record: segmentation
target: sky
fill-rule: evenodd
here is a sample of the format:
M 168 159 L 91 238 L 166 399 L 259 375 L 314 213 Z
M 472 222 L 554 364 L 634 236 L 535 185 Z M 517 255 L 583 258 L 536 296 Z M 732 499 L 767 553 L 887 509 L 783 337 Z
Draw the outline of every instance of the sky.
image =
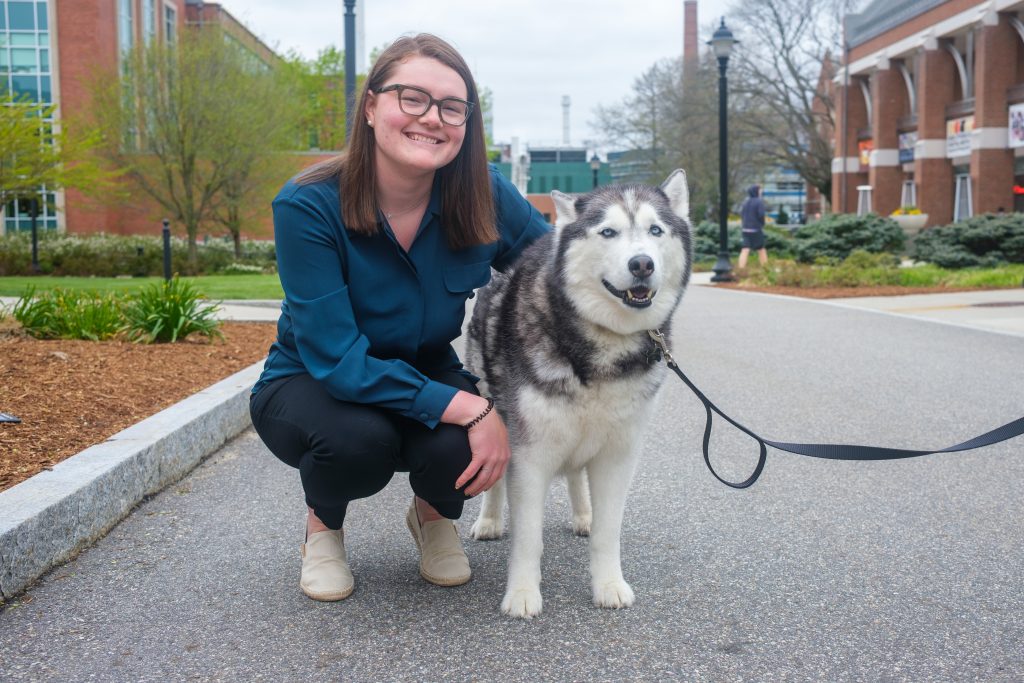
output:
M 493 91 L 494 142 L 509 143 L 514 136 L 534 147 L 562 143 L 563 133 L 562 96 L 570 96 L 570 145 L 594 147 L 598 136 L 591 126 L 597 105 L 616 105 L 629 95 L 633 81 L 656 62 L 683 54 L 683 0 L 518 0 L 514 2 L 479 0 L 366 0 L 364 21 L 366 50 L 386 45 L 404 33 L 431 32 L 453 44 L 467 61 L 479 85 Z M 224 8 L 281 55 L 293 49 L 310 59 L 328 45 L 344 46 L 344 1 L 338 0 L 218 0 Z M 727 0 L 698 0 L 701 50 L 711 34 L 710 25 L 727 10 Z

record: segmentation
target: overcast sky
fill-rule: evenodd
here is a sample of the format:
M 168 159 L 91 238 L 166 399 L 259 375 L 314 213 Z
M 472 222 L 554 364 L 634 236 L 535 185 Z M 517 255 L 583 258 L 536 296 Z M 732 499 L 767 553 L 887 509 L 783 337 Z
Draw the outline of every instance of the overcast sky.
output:
M 634 79 L 659 60 L 679 56 L 683 48 L 683 0 L 518 0 L 512 3 L 481 0 L 365 0 L 365 30 L 366 50 L 385 45 L 406 32 L 433 32 L 453 44 L 466 59 L 480 85 L 492 89 L 494 102 L 494 141 L 509 143 L 514 135 L 535 146 L 562 142 L 562 95 L 571 97 L 570 143 L 581 146 L 596 136 L 590 125 L 596 105 L 619 103 L 629 92 Z M 309 58 L 328 45 L 344 46 L 344 0 L 219 0 L 221 5 L 273 48 L 282 54 L 293 48 Z M 725 11 L 728 0 L 698 0 L 701 47 L 710 36 L 708 25 Z

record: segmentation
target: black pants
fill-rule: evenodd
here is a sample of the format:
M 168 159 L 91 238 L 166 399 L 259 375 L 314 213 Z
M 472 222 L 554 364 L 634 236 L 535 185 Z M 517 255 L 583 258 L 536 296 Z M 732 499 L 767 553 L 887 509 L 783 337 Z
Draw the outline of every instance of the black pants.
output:
M 340 401 L 330 396 L 320 383 L 306 373 L 274 380 L 260 389 L 250 400 L 250 413 L 257 433 L 276 457 L 299 470 L 307 504 L 328 528 L 342 528 L 348 502 L 370 496 L 382 490 L 397 471 L 408 471 L 412 490 L 446 518 L 460 518 L 467 496 L 453 484 L 470 463 L 471 454 L 465 430 L 460 426 L 441 423 L 433 430 L 419 422 L 378 407 Z M 458 372 L 446 372 L 432 379 L 469 392 L 478 393 L 470 379 Z

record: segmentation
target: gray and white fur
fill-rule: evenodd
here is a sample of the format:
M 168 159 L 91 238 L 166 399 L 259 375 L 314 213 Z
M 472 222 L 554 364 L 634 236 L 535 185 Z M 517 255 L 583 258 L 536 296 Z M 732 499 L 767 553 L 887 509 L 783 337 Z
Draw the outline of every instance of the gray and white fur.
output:
M 504 532 L 502 514 L 507 490 L 512 534 L 507 588 L 501 607 L 504 613 L 525 619 L 540 614 L 542 607 L 540 588 L 544 497 L 554 477 L 567 476 L 575 533 L 591 536 L 591 574 L 594 605 L 613 608 L 631 606 L 635 595 L 621 574 L 620 533 L 627 489 L 638 463 L 638 443 L 667 370 L 647 332 L 658 328 L 667 334 L 690 277 L 692 261 L 691 229 L 688 219 L 688 191 L 684 172 L 676 169 L 659 188 L 637 184 L 603 187 L 575 199 L 559 192 L 552 193 L 559 216 L 554 231 L 526 249 L 511 272 L 497 275 L 480 293 L 469 328 L 466 358 L 469 369 L 482 378 L 481 391 L 492 396 L 509 430 L 512 455 L 506 475 L 485 497 L 471 534 L 478 539 L 499 538 Z

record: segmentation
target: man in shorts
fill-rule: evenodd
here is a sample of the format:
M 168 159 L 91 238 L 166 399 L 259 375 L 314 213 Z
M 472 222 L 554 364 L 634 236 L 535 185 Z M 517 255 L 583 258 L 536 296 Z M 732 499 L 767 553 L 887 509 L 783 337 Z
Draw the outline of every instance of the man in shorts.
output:
M 767 264 L 766 238 L 764 232 L 766 209 L 766 204 L 760 196 L 760 185 L 753 185 L 748 188 L 748 195 L 741 209 L 742 247 L 739 258 L 738 265 L 738 270 L 745 270 L 751 249 L 757 250 L 759 261 L 762 266 Z

